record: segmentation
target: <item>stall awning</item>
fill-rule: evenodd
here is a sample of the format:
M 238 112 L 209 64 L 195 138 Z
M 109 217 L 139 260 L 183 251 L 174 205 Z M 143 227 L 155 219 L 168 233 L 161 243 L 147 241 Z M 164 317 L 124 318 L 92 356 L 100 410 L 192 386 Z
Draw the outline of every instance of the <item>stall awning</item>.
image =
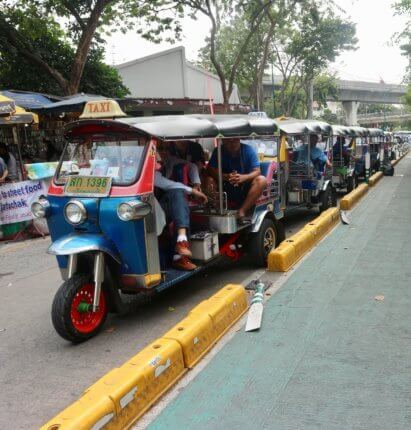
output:
M 35 92 L 19 91 L 5 90 L 0 92 L 0 94 L 10 99 L 14 100 L 16 104 L 24 108 L 24 109 L 33 110 L 41 109 L 61 100 L 62 98 L 57 96 L 41 94 Z
M 53 103 L 39 110 L 42 113 L 53 113 L 72 112 L 76 112 L 81 113 L 86 103 L 98 100 L 105 100 L 108 98 L 101 96 L 97 95 L 85 94 L 77 94 L 55 103 Z
M 16 125 L 38 123 L 39 119 L 37 114 L 30 112 L 28 112 L 23 108 L 15 104 L 15 101 L 5 96 L 0 94 L 0 126 L 11 126 Z

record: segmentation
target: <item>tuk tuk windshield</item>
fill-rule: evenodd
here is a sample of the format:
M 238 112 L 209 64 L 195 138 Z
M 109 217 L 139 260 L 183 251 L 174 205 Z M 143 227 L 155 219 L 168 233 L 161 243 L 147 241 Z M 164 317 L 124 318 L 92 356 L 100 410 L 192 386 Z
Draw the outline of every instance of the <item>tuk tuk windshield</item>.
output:
M 76 175 L 83 176 L 110 177 L 113 185 L 128 185 L 133 183 L 137 180 L 144 157 L 145 148 L 147 140 L 144 138 L 139 139 L 137 138 L 133 140 L 109 141 L 95 140 L 91 139 L 81 142 L 69 142 L 66 146 L 62 155 L 62 160 L 57 171 L 56 178 L 56 183 L 65 183 L 69 177 Z

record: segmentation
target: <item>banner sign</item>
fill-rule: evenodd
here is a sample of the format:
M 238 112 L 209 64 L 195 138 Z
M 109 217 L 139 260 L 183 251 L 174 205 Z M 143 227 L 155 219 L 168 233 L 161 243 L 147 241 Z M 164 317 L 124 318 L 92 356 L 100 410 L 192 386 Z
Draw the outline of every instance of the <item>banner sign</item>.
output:
M 47 189 L 45 185 L 42 181 L 25 181 L 1 185 L 0 186 L 0 225 L 5 224 L 9 224 L 33 219 L 30 208 L 32 203 L 39 198 L 39 196 L 47 194 Z

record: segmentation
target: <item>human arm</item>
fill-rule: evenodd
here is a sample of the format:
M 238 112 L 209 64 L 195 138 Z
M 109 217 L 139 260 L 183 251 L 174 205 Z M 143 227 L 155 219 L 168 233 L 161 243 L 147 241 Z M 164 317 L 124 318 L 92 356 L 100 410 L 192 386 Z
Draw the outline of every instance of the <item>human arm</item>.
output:
M 197 200 L 203 203 L 206 203 L 208 199 L 202 192 L 178 182 L 171 180 L 163 176 L 160 172 L 156 171 L 154 181 L 154 185 L 164 191 L 167 191 L 175 189 L 182 189 L 186 194 L 191 195 Z
M 0 171 L 2 171 L 3 172 L 1 176 L 0 177 L 0 183 L 5 182 L 6 177 L 7 177 L 9 172 L 8 171 L 6 163 L 4 162 L 2 158 L 0 158 Z
M 199 173 L 199 169 L 196 164 L 192 163 L 188 163 L 189 165 L 189 175 L 190 183 L 197 187 L 201 185 L 201 181 Z

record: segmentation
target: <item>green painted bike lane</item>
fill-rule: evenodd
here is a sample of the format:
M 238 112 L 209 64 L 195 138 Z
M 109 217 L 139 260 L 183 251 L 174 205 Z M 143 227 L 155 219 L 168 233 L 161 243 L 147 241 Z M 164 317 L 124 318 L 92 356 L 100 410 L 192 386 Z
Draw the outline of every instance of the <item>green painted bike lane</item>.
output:
M 411 157 L 406 157 L 396 167 L 396 177 L 385 177 L 358 205 L 351 213 L 351 225 L 339 225 L 305 260 L 292 274 L 283 286 L 265 305 L 262 328 L 256 333 L 239 332 L 230 340 L 199 375 L 175 398 L 149 426 L 149 430 L 224 429 L 342 429 L 403 430 L 411 428 Z

